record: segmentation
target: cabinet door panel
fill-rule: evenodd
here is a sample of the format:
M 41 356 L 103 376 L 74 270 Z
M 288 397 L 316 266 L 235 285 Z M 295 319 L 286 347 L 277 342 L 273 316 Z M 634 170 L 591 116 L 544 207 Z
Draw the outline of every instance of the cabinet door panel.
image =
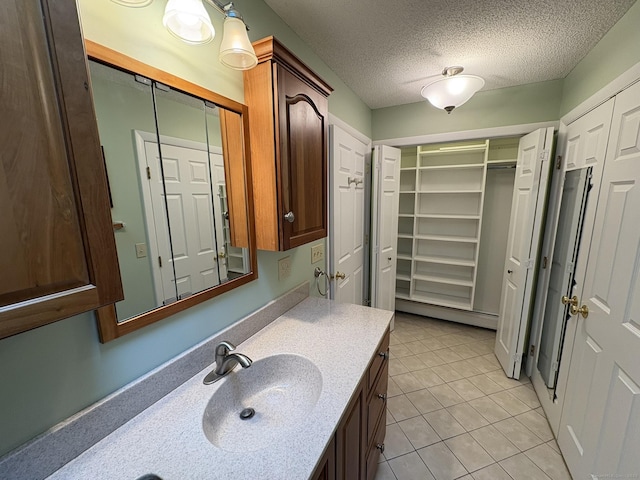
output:
M 0 268 L 5 273 L 0 281 L 0 339 L 119 299 L 121 291 L 108 203 L 106 182 L 89 88 L 82 40 L 74 1 L 11 0 L 0 4 L 0 62 L 3 66 L 2 117 L 0 121 L 0 204 L 3 213 L 0 223 Z
M 286 250 L 326 236 L 327 172 L 327 119 L 321 112 L 326 111 L 326 98 L 319 94 L 288 71 L 281 69 L 279 77 L 281 91 L 280 100 L 280 119 L 283 203 L 284 213 L 294 212 L 295 219 L 292 223 L 283 219 L 284 235 L 283 240 Z

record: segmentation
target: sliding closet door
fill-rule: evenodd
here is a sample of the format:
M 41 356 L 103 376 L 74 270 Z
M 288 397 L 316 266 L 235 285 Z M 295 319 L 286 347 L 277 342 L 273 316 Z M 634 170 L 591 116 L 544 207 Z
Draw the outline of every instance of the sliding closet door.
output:
M 506 256 L 495 350 L 496 355 L 508 377 L 519 378 L 525 337 L 533 288 L 534 267 L 537 263 L 538 249 L 542 227 L 543 207 L 546 191 L 550 158 L 553 138 L 553 128 L 535 130 L 521 139 L 519 146 Z

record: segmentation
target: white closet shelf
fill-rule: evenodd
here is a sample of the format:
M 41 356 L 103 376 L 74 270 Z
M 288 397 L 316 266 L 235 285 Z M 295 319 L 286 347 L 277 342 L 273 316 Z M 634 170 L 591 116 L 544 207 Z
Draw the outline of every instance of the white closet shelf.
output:
M 476 243 L 480 240 L 476 237 L 450 236 L 436 235 L 413 235 L 410 237 L 423 240 L 430 240 L 450 242 L 472 243 Z
M 396 290 L 396 294 L 395 297 L 399 299 L 410 300 L 411 300 L 411 298 L 408 292 L 403 289 L 399 290 Z
M 428 303 L 452 308 L 456 308 L 466 310 L 471 310 L 471 303 L 470 299 L 466 299 L 459 297 L 449 295 L 433 293 L 429 292 L 415 291 L 410 300 L 416 300 Z
M 411 234 L 407 233 L 399 233 L 397 236 L 397 238 L 402 238 L 411 239 L 415 237 Z
M 417 280 L 429 281 L 430 282 L 450 285 L 454 285 L 468 287 L 473 287 L 473 281 L 460 279 L 450 278 L 439 276 L 419 274 L 414 274 L 413 278 Z
M 418 168 L 415 166 L 411 166 L 413 167 L 401 167 L 400 170 L 403 171 L 414 171 Z
M 483 190 L 477 189 L 469 190 L 471 189 L 459 189 L 439 190 L 435 190 L 421 190 L 416 193 L 423 194 L 464 194 L 468 193 L 475 194 L 483 193 Z
M 449 257 L 420 256 L 414 256 L 413 259 L 417 261 L 442 264 L 448 265 L 452 265 L 472 267 L 476 267 L 476 262 L 473 260 L 468 260 Z
M 397 256 L 397 260 L 412 260 L 412 256 L 410 255 L 398 254 Z
M 412 213 L 399 213 L 398 217 L 401 218 L 413 218 L 415 215 Z
M 411 281 L 411 276 L 409 275 L 401 274 L 397 274 L 396 276 L 396 280 L 409 281 Z
M 402 194 L 414 194 L 417 192 L 414 190 L 400 190 L 399 193 Z
M 439 156 L 452 155 L 456 155 L 461 153 L 480 152 L 485 152 L 487 148 L 487 143 L 477 144 L 477 145 L 461 147 L 453 147 L 449 148 L 445 147 L 441 149 L 435 150 L 419 150 L 418 153 L 419 156 L 425 156 L 434 155 Z
M 474 163 L 472 164 L 465 164 L 447 165 L 425 166 L 418 167 L 419 170 L 441 170 L 464 169 L 480 169 L 484 168 L 484 163 Z
M 518 159 L 514 158 L 512 159 L 488 160 L 487 164 L 495 165 L 510 164 L 516 164 Z
M 413 214 L 409 215 L 403 214 L 398 215 L 401 216 L 408 216 L 420 218 L 425 218 L 448 219 L 459 219 L 476 220 L 480 219 L 480 215 L 474 215 L 452 214 Z

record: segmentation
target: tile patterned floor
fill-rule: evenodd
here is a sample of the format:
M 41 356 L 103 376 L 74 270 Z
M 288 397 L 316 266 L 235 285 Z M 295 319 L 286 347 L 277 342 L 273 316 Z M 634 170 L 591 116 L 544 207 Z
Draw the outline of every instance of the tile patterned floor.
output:
M 496 332 L 483 329 L 401 313 L 396 313 L 395 330 L 391 333 L 387 419 L 386 447 L 375 480 L 571 480 L 533 388 L 526 377 L 518 381 L 506 378 L 493 352 Z

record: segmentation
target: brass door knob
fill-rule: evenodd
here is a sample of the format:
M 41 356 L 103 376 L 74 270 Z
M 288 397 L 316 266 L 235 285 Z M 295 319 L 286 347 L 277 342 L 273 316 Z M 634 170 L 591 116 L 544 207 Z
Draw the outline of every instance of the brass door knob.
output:
M 577 306 L 579 301 L 577 296 L 574 296 L 571 298 L 567 296 L 563 296 L 561 300 L 563 305 L 570 305 L 578 307 Z
M 345 273 L 339 272 L 339 271 L 335 273 L 335 278 L 341 279 L 345 279 L 346 276 Z
M 589 309 L 587 305 L 582 305 L 581 307 L 577 307 L 577 305 L 572 305 L 571 308 L 571 314 L 574 315 L 580 314 L 583 318 L 587 318 L 589 314 Z

